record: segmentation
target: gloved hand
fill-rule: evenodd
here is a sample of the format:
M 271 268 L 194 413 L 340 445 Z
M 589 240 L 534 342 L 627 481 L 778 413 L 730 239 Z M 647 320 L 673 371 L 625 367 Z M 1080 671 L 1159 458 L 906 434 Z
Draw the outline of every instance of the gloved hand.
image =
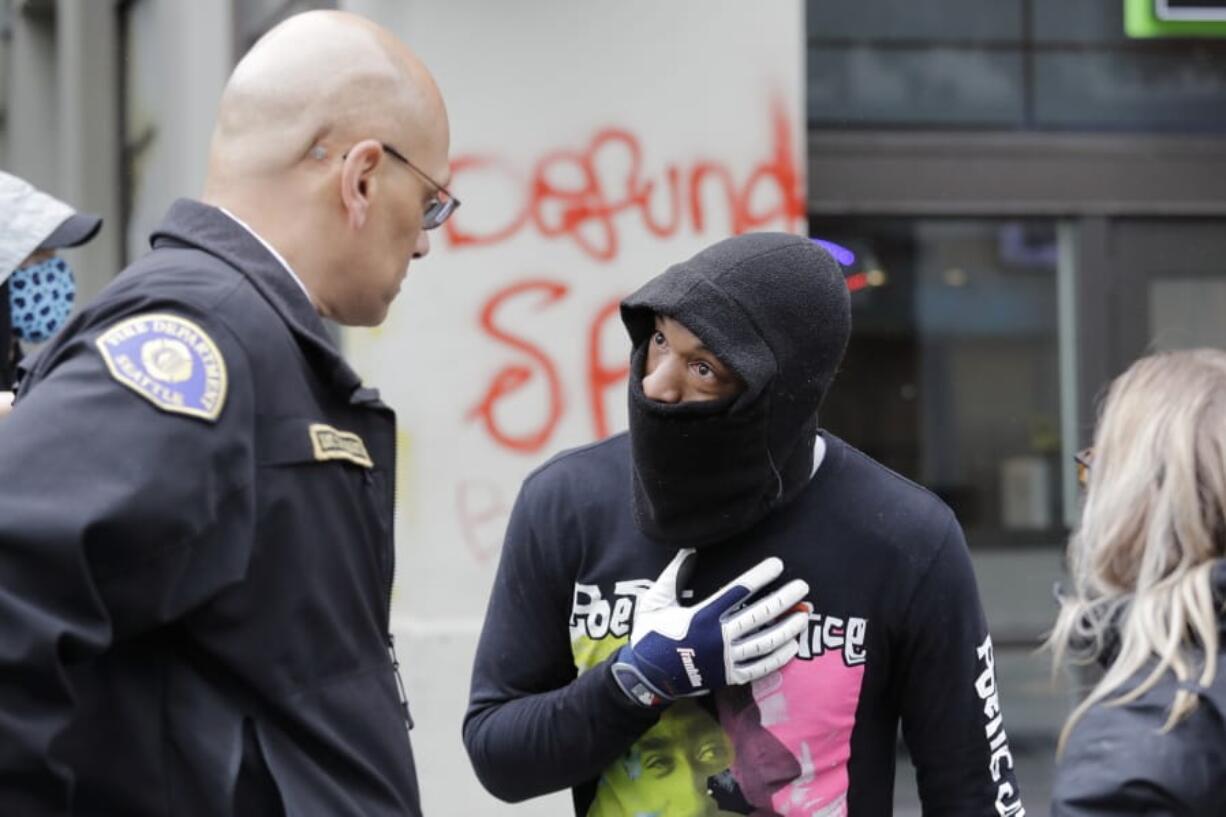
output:
M 650 588 L 638 597 L 629 643 L 620 649 L 611 671 L 627 696 L 645 706 L 661 706 L 676 698 L 698 696 L 726 686 L 751 682 L 783 667 L 799 650 L 798 637 L 807 627 L 807 612 L 792 609 L 808 594 L 808 583 L 795 579 L 747 607 L 744 602 L 783 573 L 783 561 L 774 557 L 765 559 L 697 605 L 683 608 L 678 601 L 679 578 L 695 554 L 693 549 L 682 549 Z

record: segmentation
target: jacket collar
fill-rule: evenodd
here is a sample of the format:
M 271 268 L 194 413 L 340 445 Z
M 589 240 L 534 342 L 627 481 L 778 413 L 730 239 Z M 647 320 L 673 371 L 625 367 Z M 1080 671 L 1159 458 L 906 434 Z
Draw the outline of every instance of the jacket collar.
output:
M 343 358 L 328 334 L 323 321 L 301 289 L 281 263 L 253 234 L 218 208 L 191 199 L 179 199 L 171 207 L 160 226 L 150 235 L 153 248 L 176 246 L 194 247 L 215 256 L 243 274 L 289 327 L 313 368 L 354 402 L 368 403 L 378 400 L 375 390 L 360 388 L 362 381 Z

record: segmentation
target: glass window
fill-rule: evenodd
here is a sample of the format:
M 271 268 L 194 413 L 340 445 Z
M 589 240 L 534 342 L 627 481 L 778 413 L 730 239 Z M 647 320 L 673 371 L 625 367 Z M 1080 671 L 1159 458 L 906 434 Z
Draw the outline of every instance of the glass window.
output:
M 1183 278 L 1164 278 L 1153 279 L 1149 286 L 1149 323 L 1152 349 L 1165 351 L 1201 347 L 1226 348 L 1226 278 L 1195 277 Z
M 918 3 L 907 0 L 866 0 L 852 4 L 810 1 L 807 7 L 809 122 L 822 128 L 969 128 L 978 129 L 1220 133 L 1226 130 L 1226 39 L 1130 39 L 1125 35 L 1122 0 L 1013 0 L 988 3 L 960 0 Z
M 853 333 L 846 360 L 823 410 L 823 425 L 888 466 L 934 491 L 956 510 L 972 548 L 1061 544 L 1065 540 L 1057 294 L 1057 224 L 1051 220 L 846 219 L 814 219 L 813 234 L 844 246 L 856 256 L 848 270 L 853 302 Z
M 1021 49 L 991 50 L 961 47 L 899 48 L 865 44 L 850 46 L 810 46 L 807 85 L 809 122 L 822 127 L 911 126 L 933 126 L 937 125 L 1019 127 L 1024 123 L 1024 75 Z
M 1127 130 L 1189 132 L 1222 132 L 1226 127 L 1226 49 L 1219 45 L 1188 45 L 1182 48 L 1147 51 L 1125 50 L 1036 52 L 1034 59 L 1034 120 L 1037 127 L 1090 130 Z
M 943 0 L 939 3 L 923 3 L 912 0 L 857 0 L 853 2 L 831 2 L 827 0 L 810 0 L 807 4 L 807 30 L 811 37 L 897 40 L 936 39 L 985 40 L 1017 40 L 1021 38 L 1023 0 L 995 0 L 987 4 L 981 0 Z
M 1030 22 L 1033 39 L 1039 43 L 1071 43 L 1076 44 L 1099 43 L 1127 43 L 1128 39 L 1124 27 L 1124 0 L 1117 2 L 1105 2 L 1101 0 L 1031 0 Z

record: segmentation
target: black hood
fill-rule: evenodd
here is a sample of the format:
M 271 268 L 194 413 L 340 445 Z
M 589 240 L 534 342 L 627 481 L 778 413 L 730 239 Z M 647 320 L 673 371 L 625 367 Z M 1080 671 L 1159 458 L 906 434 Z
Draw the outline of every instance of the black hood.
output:
M 672 545 L 707 545 L 739 532 L 794 496 L 806 483 L 811 472 L 818 411 L 843 356 L 850 331 L 850 298 L 841 270 L 829 254 L 807 238 L 784 233 L 758 233 L 729 238 L 668 269 L 622 302 L 621 313 L 633 344 L 630 392 L 630 424 L 634 455 L 635 515 L 646 534 Z M 645 399 L 641 386 L 646 345 L 654 333 L 656 314 L 671 317 L 690 330 L 747 385 L 743 393 L 716 408 L 686 404 L 666 406 Z

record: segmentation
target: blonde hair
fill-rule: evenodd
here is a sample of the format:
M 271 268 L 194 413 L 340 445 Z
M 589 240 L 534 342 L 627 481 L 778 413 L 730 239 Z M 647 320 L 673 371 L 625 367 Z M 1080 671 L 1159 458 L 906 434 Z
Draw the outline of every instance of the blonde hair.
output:
M 1062 610 L 1047 642 L 1057 667 L 1066 660 L 1087 665 L 1115 646 L 1119 651 L 1102 678 L 1070 716 L 1061 733 L 1057 751 L 1061 752 L 1073 727 L 1091 706 L 1107 699 L 1131 677 L 1149 667 L 1141 685 L 1107 702 L 1116 706 L 1136 699 L 1152 688 L 1169 670 L 1182 683 L 1193 679 L 1203 687 L 1213 683 L 1219 649 L 1217 612 L 1209 575 L 1226 544 L 1226 352 L 1210 348 L 1158 354 L 1138 360 L 1112 384 L 1097 428 L 1082 520 L 1069 542 L 1068 557 L 1073 592 L 1061 599 Z M 1162 731 L 1169 731 L 1197 707 L 1197 694 L 1181 687 L 1176 693 Z

